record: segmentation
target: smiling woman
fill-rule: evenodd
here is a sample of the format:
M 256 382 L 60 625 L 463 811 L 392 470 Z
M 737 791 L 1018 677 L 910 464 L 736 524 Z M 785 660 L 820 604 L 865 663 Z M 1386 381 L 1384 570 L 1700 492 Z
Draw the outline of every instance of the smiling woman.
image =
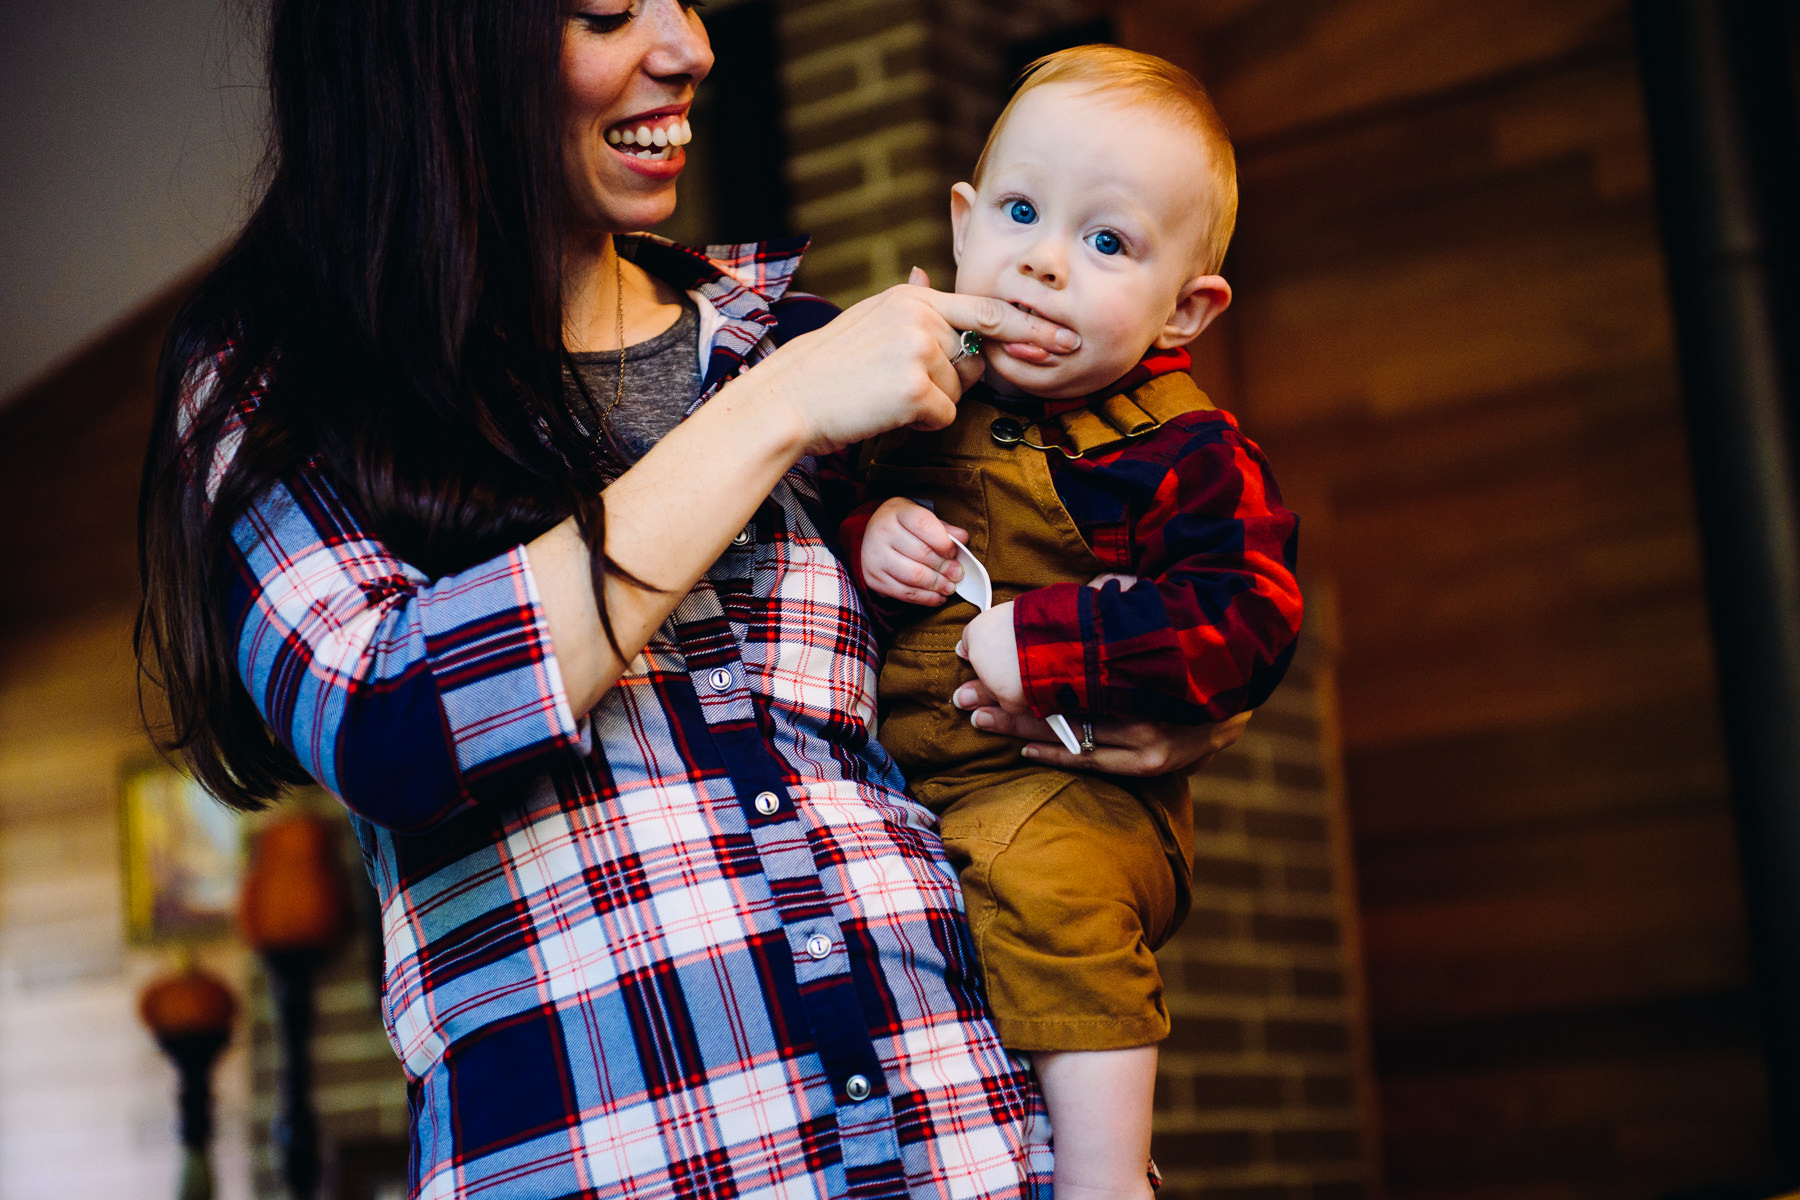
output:
M 630 1196 L 686 1194 L 1015 1197 L 1048 1189 L 1049 1159 L 1036 1087 L 998 1044 L 973 977 L 955 884 L 932 825 L 872 736 L 873 642 L 852 585 L 822 537 L 817 458 L 897 425 L 943 426 L 980 360 L 957 361 L 961 330 L 1073 351 L 1074 334 L 990 299 L 897 287 L 842 314 L 786 291 L 801 245 L 739 246 L 718 260 L 634 233 L 672 213 L 693 98 L 713 59 L 698 13 L 672 0 L 278 0 L 270 23 L 271 181 L 248 226 L 184 308 L 166 344 L 143 492 L 139 655 L 170 696 L 173 744 L 216 795 L 248 808 L 315 778 L 350 809 L 383 913 L 385 1024 L 411 1086 L 413 1195 Z

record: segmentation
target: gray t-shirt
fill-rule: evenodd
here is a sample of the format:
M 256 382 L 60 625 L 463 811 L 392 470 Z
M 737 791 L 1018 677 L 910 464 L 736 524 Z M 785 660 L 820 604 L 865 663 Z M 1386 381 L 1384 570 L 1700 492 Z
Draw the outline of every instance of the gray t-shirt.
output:
M 634 462 L 681 421 L 697 395 L 702 381 L 698 360 L 699 317 L 691 299 L 683 295 L 681 314 L 670 328 L 652 338 L 625 348 L 624 397 L 606 418 L 611 430 Z M 619 353 L 614 350 L 576 353 L 570 356 L 601 411 L 612 403 L 618 384 Z

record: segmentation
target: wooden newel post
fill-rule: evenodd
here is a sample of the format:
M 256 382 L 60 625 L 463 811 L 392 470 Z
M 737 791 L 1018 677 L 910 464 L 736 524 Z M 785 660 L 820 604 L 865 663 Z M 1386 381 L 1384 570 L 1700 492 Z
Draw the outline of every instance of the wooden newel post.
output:
M 319 965 L 344 934 L 348 901 L 330 827 L 315 817 L 295 816 L 270 824 L 259 833 L 240 901 L 240 922 L 245 939 L 260 952 L 269 975 L 282 1052 L 281 1096 L 273 1131 L 285 1181 L 294 1200 L 314 1200 L 320 1181 L 320 1148 L 311 1092 L 310 1038 L 313 1018 L 313 977 Z
M 139 1012 L 163 1051 L 173 1060 L 179 1073 L 180 1140 L 185 1151 L 178 1193 L 179 1200 L 212 1200 L 213 1182 L 208 1151 L 213 1131 L 211 1069 L 228 1042 L 237 1002 L 225 983 L 189 964 L 178 973 L 152 981 L 140 996 Z

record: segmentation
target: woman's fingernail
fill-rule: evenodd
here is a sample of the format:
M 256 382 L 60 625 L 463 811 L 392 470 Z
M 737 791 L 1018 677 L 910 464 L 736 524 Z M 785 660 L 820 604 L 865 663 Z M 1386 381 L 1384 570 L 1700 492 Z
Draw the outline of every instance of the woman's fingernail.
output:
M 1021 756 L 1031 759 L 1036 759 L 1040 757 L 1040 753 L 1037 747 L 1033 745 L 1027 745 L 1021 749 Z
M 968 708 L 972 706 L 975 698 L 973 689 L 965 686 L 958 689 L 953 696 L 953 703 L 960 708 Z
M 1065 350 L 1071 351 L 1080 348 L 1081 342 L 1079 335 L 1072 330 L 1066 329 L 1060 329 L 1054 338 L 1058 346 Z
M 982 730 L 991 730 L 996 726 L 992 714 L 978 710 L 972 714 L 971 720 L 975 728 Z

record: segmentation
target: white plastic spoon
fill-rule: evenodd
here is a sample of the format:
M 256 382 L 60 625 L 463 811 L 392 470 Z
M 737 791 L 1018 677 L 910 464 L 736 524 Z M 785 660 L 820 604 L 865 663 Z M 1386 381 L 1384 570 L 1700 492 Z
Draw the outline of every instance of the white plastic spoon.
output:
M 992 587 L 990 578 L 984 567 L 963 542 L 953 538 L 957 551 L 957 560 L 963 569 L 963 576 L 955 585 L 955 594 L 975 605 L 980 612 L 987 612 L 992 606 Z M 1073 754 L 1081 754 L 1081 746 L 1066 718 L 1058 713 L 1045 718 L 1047 723 L 1068 751 Z

